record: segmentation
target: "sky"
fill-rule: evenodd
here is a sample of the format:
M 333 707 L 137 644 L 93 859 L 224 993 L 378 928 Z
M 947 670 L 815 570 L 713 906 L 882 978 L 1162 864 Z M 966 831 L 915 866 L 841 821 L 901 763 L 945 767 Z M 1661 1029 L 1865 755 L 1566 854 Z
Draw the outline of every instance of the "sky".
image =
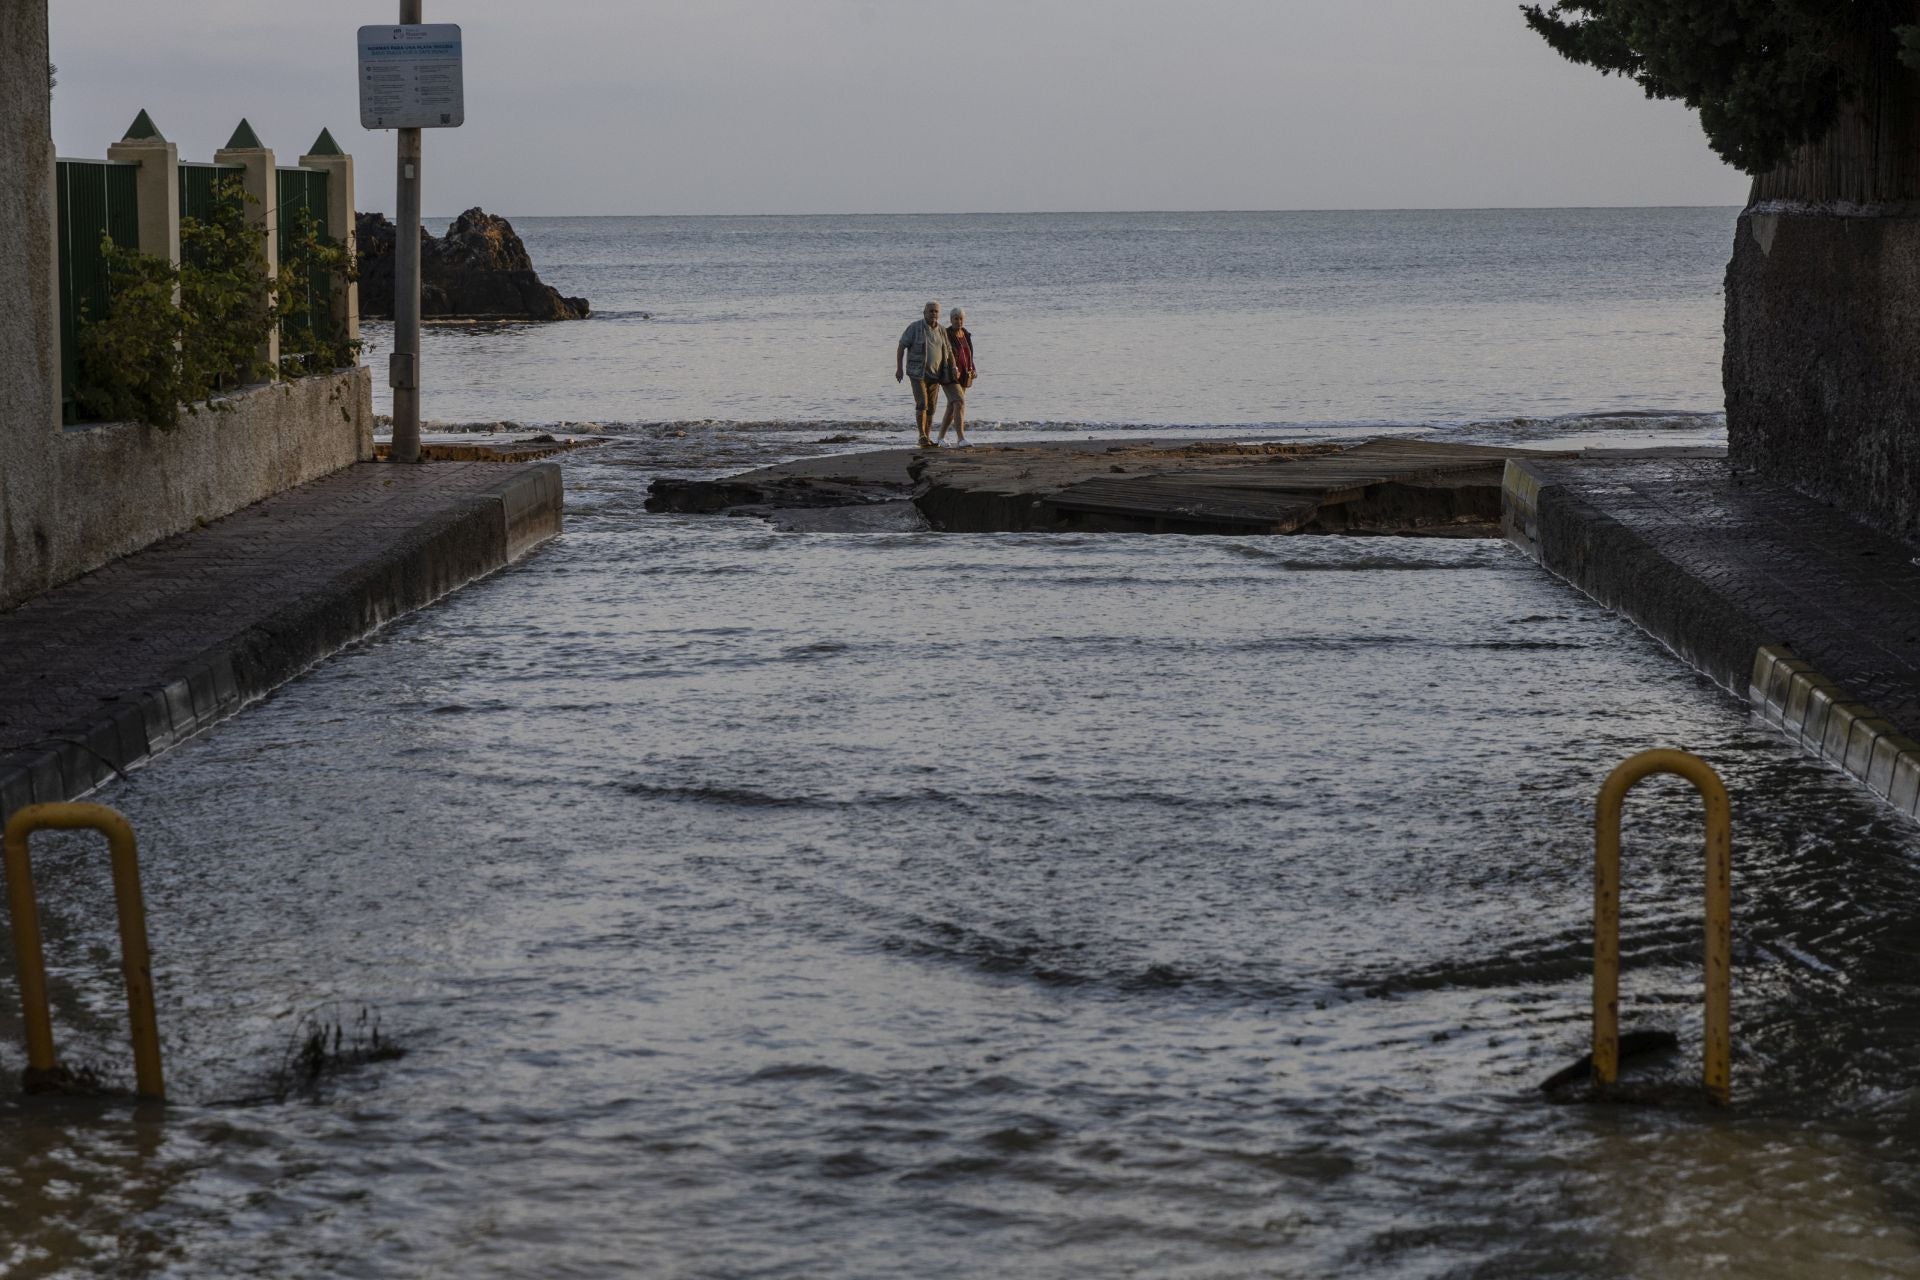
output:
M 489 0 L 424 0 L 426 21 L 460 23 L 465 47 L 465 125 L 425 132 L 425 207 L 431 215 L 476 206 L 511 215 L 1436 208 L 1744 204 L 1749 180 L 1714 157 L 1690 111 L 1558 58 L 1525 25 L 1513 0 Z M 100 157 L 143 107 L 186 159 L 209 159 L 244 115 L 283 163 L 292 163 L 325 125 L 355 158 L 360 208 L 392 211 L 394 135 L 358 127 L 355 27 L 395 20 L 396 0 L 339 0 L 299 5 L 240 0 L 50 0 L 56 148 L 61 156 Z

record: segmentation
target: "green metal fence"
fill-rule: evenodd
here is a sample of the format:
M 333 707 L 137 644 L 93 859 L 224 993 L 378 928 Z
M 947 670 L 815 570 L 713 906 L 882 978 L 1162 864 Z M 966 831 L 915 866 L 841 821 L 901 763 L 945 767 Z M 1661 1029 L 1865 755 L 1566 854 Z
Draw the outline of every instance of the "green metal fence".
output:
M 328 175 L 325 171 L 291 167 L 277 169 L 278 228 L 277 234 L 280 251 L 280 269 L 284 271 L 294 237 L 297 210 L 305 210 L 323 241 L 333 241 L 340 230 L 328 226 Z M 305 328 L 324 340 L 332 334 L 331 272 L 310 266 L 308 273 L 309 307 Z M 282 357 L 304 357 L 313 353 L 287 349 L 284 326 Z M 296 317 L 294 327 L 300 327 Z
M 236 177 L 242 172 L 241 167 L 187 162 L 178 165 L 179 213 L 182 218 L 191 217 L 203 222 L 211 215 L 216 198 L 216 187 L 221 180 Z
M 232 166 L 189 162 L 178 164 L 178 199 L 179 213 L 182 219 L 192 218 L 204 224 L 212 215 L 217 201 L 222 198 L 219 188 L 222 182 L 237 178 L 244 171 L 238 166 Z M 182 261 L 198 261 L 198 256 L 191 246 L 182 244 Z M 229 192 L 226 199 L 238 198 Z
M 102 247 L 103 235 L 124 248 L 138 248 L 138 216 L 135 178 L 139 165 L 79 160 L 61 160 L 56 162 L 56 192 L 58 231 L 58 292 L 64 421 L 77 421 L 74 393 L 79 351 L 78 336 L 84 318 L 104 316 L 109 297 L 107 264 Z
M 140 165 L 107 161 L 59 160 L 56 166 L 58 237 L 58 292 L 64 421 L 77 422 L 75 390 L 79 358 L 79 335 L 87 321 L 105 315 L 111 295 L 102 235 L 123 248 L 139 248 L 136 176 Z M 282 168 L 277 174 L 279 244 L 291 246 L 298 210 L 305 210 L 324 239 L 335 240 L 344 229 L 328 226 L 328 173 L 317 170 Z M 221 196 L 220 183 L 244 172 L 239 166 L 181 162 L 179 166 L 179 214 L 202 222 L 212 215 Z M 307 328 L 325 340 L 333 334 L 331 273 L 315 268 L 309 275 L 309 317 L 306 326 L 295 322 L 293 329 Z M 282 355 L 305 356 L 312 352 L 286 350 Z

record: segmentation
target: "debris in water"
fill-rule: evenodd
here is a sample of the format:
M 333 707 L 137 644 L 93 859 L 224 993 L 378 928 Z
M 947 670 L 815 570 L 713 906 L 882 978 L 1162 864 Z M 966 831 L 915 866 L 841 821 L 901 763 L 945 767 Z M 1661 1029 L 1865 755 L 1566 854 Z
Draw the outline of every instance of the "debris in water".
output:
M 313 1092 L 324 1079 L 372 1063 L 395 1060 L 403 1056 L 406 1050 L 381 1034 L 378 1015 L 363 1005 L 349 1022 L 344 1020 L 338 1007 L 303 1013 L 295 1025 L 282 1061 L 274 1077 L 274 1099 L 283 1102 L 296 1092 Z
M 83 1063 L 77 1066 L 58 1064 L 47 1070 L 37 1070 L 30 1066 L 23 1069 L 21 1075 L 22 1091 L 27 1094 L 81 1097 L 97 1097 L 113 1092 L 102 1073 L 91 1065 Z
M 1674 1051 L 1678 1046 L 1678 1038 L 1670 1031 L 1653 1029 L 1629 1031 L 1620 1035 L 1618 1055 L 1621 1068 L 1625 1069 L 1630 1059 L 1645 1058 Z M 1548 1078 L 1540 1087 L 1543 1092 L 1553 1094 L 1590 1081 L 1593 1067 L 1592 1054 L 1588 1053 L 1571 1065 Z

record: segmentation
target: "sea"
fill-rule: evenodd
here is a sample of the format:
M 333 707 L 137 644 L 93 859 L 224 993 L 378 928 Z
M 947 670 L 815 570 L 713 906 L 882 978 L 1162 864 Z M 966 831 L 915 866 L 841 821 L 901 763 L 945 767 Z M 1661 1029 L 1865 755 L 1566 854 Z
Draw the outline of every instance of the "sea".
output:
M 432 325 L 423 344 L 423 416 L 433 421 L 839 427 L 911 430 L 910 401 L 892 377 L 897 338 L 929 299 L 965 309 L 982 372 L 969 417 L 996 434 L 1042 430 L 1458 428 L 1515 419 L 1652 418 L 1648 431 L 1710 432 L 1720 409 L 1721 287 L 1737 209 L 1142 214 L 910 217 L 529 218 L 514 221 L 543 277 L 563 294 L 588 296 L 594 316 L 586 325 Z M 368 325 L 368 360 L 383 369 L 391 327 Z
M 170 1103 L 0 1100 L 0 1272 L 10 1276 L 669 1277 L 1866 1277 L 1920 1275 L 1920 869 L 1913 825 L 1779 737 L 1648 637 L 1493 539 L 785 532 L 754 519 L 647 513 L 649 481 L 910 440 L 909 399 L 891 378 L 896 337 L 929 297 L 966 308 L 981 360 L 971 413 L 978 442 L 1137 434 L 1359 440 L 1378 433 L 1531 444 L 1719 444 L 1722 286 L 1735 209 L 905 217 L 513 219 L 546 279 L 594 305 L 579 324 L 431 326 L 423 350 L 426 415 L 436 423 L 593 431 L 607 443 L 567 455 L 565 535 L 501 573 L 388 627 L 94 797 L 129 814 L 141 842 Z M 1585 1053 L 1590 1019 L 1593 799 L 1614 764 L 1655 745 L 1697 751 L 1727 779 L 1734 811 L 1733 1103 L 1701 1106 L 1701 806 L 1681 784 L 1646 782 L 1627 809 L 1622 1022 L 1679 1038 L 1634 1104 L 1557 1099 L 1538 1086 Z M 48 838 L 36 859 L 63 1047 L 112 1082 L 129 1078 L 108 884 L 97 851 L 79 837 Z

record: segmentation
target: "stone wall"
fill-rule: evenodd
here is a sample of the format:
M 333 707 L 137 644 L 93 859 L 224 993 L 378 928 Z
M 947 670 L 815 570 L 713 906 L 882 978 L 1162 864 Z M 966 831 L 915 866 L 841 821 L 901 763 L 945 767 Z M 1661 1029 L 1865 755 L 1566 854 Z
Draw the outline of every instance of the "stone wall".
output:
M 169 433 L 135 422 L 46 429 L 42 449 L 51 466 L 39 470 L 45 483 L 20 495 L 16 508 L 31 555 L 9 556 L 0 586 L 0 609 L 147 545 L 372 456 L 371 374 L 364 366 L 286 383 L 260 385 L 221 402 L 223 408 L 182 415 L 180 427 Z
M 1905 537 L 1920 533 L 1920 216 L 1895 210 L 1759 203 L 1741 216 L 1726 281 L 1726 339 L 1724 369 L 1730 452 L 1734 462 L 1854 513 Z
M 1732 461 L 1905 537 L 1920 532 L 1920 259 L 1920 81 L 1899 59 L 1899 43 L 1888 27 L 1863 49 L 1858 99 L 1844 107 L 1828 135 L 1799 148 L 1774 171 L 1756 177 L 1749 206 L 1739 221 L 1726 282 L 1725 393 Z M 1903 0 L 1919 19 L 1920 2 Z

